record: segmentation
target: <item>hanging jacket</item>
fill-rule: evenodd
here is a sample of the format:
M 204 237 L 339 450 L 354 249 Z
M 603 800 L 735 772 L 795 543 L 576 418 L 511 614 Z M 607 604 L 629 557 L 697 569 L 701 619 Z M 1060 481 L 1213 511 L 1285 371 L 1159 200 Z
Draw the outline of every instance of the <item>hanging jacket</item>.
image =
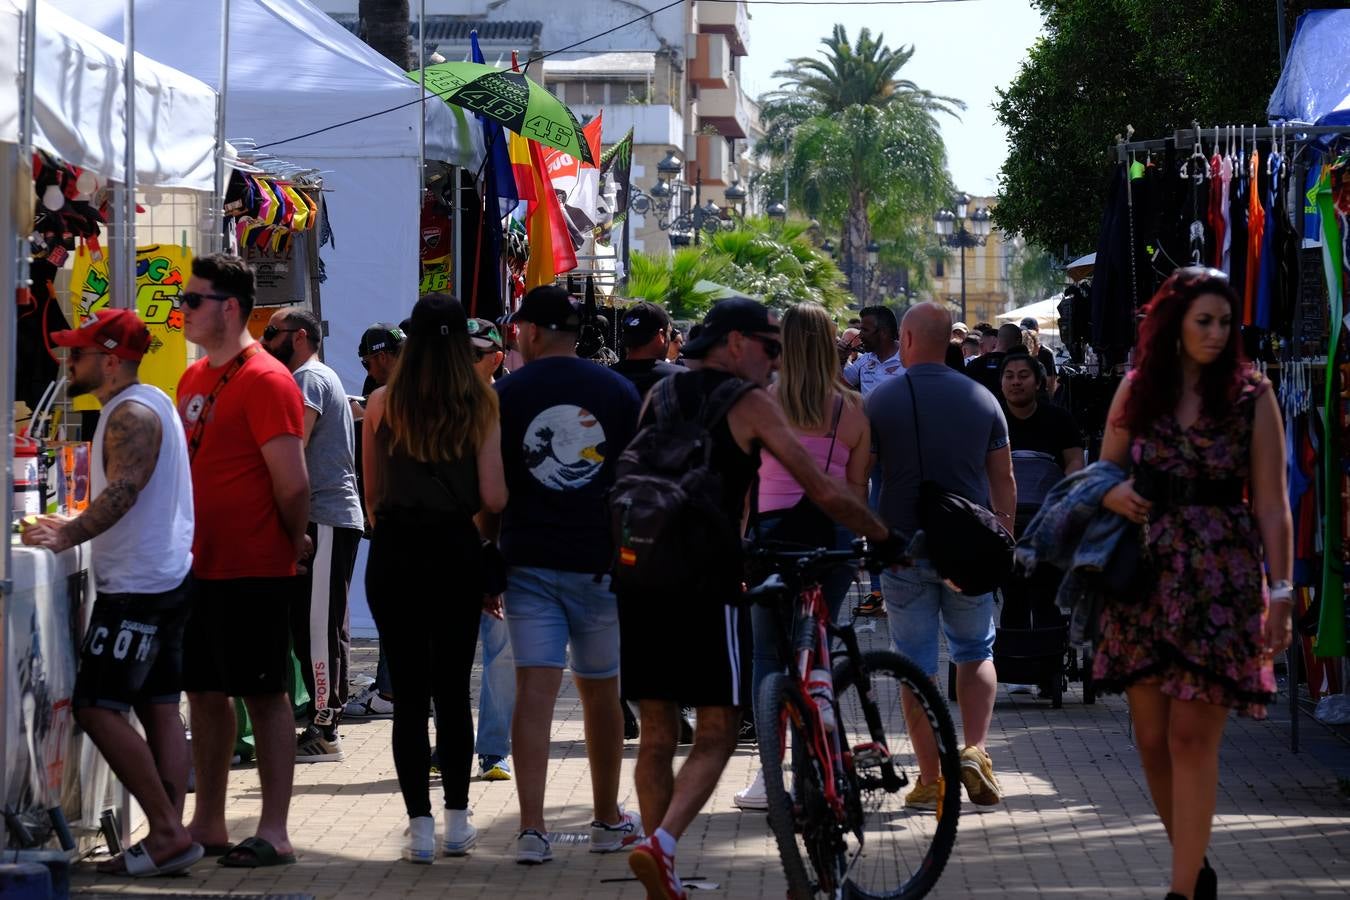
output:
M 1126 471 L 1110 461 L 1099 460 L 1060 481 L 1047 495 L 1040 510 L 1028 525 L 1014 553 L 1015 565 L 1029 574 L 1041 565 L 1047 565 L 1065 572 L 1056 597 L 1059 608 L 1070 615 L 1070 641 L 1078 644 L 1096 638 L 1099 614 L 1105 599 L 1099 576 L 1106 569 L 1128 524 L 1127 520 L 1101 506 L 1104 495 L 1128 477 Z

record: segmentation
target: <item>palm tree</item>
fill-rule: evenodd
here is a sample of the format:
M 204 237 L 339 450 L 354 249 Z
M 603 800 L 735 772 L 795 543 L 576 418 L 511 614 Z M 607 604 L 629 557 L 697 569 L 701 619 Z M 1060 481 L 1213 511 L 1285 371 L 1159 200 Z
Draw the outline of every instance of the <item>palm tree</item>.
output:
M 630 268 L 624 293 L 627 298 L 661 304 L 674 319 L 700 319 L 717 298 L 729 269 L 728 260 L 719 254 L 703 252 L 702 246 L 678 249 L 672 256 L 649 254 L 640 251 L 632 254 L 629 263 Z
M 762 156 L 783 154 L 759 184 L 780 184 L 784 174 L 798 188 L 792 192 L 793 205 L 840 232 L 840 260 L 851 290 L 858 298 L 869 298 L 872 291 L 864 256 L 875 235 L 873 219 L 881 210 L 887 219 L 880 230 L 907 235 L 907 227 L 896 223 L 926 218 L 950 192 L 945 150 L 936 116 L 966 108 L 960 100 L 935 94 L 897 75 L 914 54 L 913 46 L 893 50 L 866 28 L 851 45 L 843 25 L 836 25 L 818 58 L 806 57 L 789 60 L 789 67 L 775 74 L 785 80 L 782 88 L 765 96 L 761 111 L 767 134 L 755 150 Z
M 415 65 L 410 34 L 410 0 L 358 0 L 358 36 L 366 43 L 401 69 L 407 71 Z
M 895 77 L 914 55 L 913 45 L 894 50 L 884 44 L 884 36 L 879 33 L 874 40 L 869 29 L 861 29 L 856 43 L 850 46 L 845 26 L 836 24 L 832 35 L 821 40 L 826 49 L 821 54 L 824 58 L 800 57 L 788 61 L 788 67 L 774 73 L 775 77 L 784 79 L 784 87 L 769 96 L 774 99 L 799 99 L 816 108 L 817 113 L 833 114 L 855 105 L 886 106 L 896 102 L 930 112 L 954 114 L 957 109 L 964 110 L 966 105 L 958 99 L 934 94 L 909 80 Z

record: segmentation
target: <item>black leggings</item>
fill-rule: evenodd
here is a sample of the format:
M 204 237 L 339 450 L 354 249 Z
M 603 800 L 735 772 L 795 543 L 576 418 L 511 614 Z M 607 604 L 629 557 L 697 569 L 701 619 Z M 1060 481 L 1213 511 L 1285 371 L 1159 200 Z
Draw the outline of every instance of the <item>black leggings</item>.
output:
M 470 702 L 470 680 L 482 610 L 477 568 L 480 560 L 478 534 L 470 521 L 429 523 L 382 515 L 373 534 L 366 575 L 366 592 L 388 666 L 394 695 L 393 750 L 396 772 L 409 818 L 430 816 L 428 715 L 432 699 L 435 704 L 437 748 L 446 808 L 466 810 L 474 744 L 474 730 Z

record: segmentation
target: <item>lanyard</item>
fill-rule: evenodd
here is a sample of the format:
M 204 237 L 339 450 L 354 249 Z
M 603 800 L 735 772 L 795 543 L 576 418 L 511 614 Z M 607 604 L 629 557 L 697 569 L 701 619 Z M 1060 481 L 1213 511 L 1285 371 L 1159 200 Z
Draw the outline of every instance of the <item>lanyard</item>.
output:
M 247 361 L 263 349 L 256 341 L 236 356 L 206 398 L 188 437 L 188 448 L 190 460 L 194 459 L 203 437 L 208 416 L 220 394 L 226 385 L 240 370 Z

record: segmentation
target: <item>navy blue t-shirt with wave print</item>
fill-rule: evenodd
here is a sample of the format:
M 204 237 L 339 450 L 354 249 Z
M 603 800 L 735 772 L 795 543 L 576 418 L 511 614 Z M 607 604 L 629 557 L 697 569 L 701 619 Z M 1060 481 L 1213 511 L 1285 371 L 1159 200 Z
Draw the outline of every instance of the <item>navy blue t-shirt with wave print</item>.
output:
M 614 481 L 617 460 L 634 436 L 641 402 L 632 382 L 596 363 L 574 357 L 547 357 L 535 360 L 496 383 L 501 408 L 502 452 L 509 498 L 502 520 L 499 544 L 508 564 L 596 574 L 608 571 L 614 558 L 606 496 Z

